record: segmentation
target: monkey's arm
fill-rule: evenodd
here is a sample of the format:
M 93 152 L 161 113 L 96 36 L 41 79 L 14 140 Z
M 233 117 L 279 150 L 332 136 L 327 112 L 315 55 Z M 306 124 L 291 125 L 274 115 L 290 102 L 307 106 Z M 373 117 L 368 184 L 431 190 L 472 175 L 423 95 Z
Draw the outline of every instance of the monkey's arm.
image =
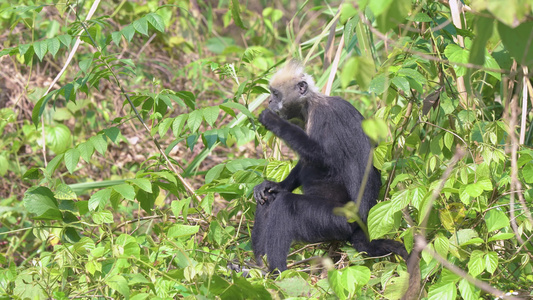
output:
M 299 127 L 283 119 L 269 109 L 265 109 L 260 115 L 258 119 L 267 129 L 286 142 L 288 146 L 298 153 L 300 157 L 306 161 L 314 163 L 321 166 L 328 166 L 328 162 L 324 160 L 329 157 L 319 143 L 309 137 L 305 131 Z

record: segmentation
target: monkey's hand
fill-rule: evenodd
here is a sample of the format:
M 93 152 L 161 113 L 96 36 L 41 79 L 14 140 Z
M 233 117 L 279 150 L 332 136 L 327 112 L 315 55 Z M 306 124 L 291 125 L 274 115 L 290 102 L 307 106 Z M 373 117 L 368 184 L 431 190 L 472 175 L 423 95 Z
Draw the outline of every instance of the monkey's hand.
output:
M 257 202 L 257 203 L 262 205 L 268 202 L 268 203 L 274 201 L 276 197 L 277 193 L 281 191 L 279 184 L 280 183 L 269 181 L 270 180 L 265 180 L 260 184 L 254 187 L 254 196 Z
M 263 110 L 261 114 L 260 114 L 258 118 L 259 122 L 265 126 L 268 130 L 273 132 L 276 134 L 275 129 L 279 126 L 280 122 L 283 122 L 283 119 L 271 110 L 267 108 L 267 109 Z

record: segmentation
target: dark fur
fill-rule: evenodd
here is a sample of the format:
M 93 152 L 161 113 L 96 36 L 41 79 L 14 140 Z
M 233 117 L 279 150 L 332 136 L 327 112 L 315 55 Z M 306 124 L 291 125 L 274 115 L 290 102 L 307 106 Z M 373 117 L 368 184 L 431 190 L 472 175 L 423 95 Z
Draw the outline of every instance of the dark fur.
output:
M 355 223 L 348 223 L 345 217 L 333 214 L 333 209 L 344 205 L 349 201 L 356 201 L 361 186 L 372 145 L 362 129 L 361 124 L 363 117 L 351 104 L 339 97 L 328 97 L 312 91 L 302 90 L 301 81 L 295 87 L 303 97 L 296 102 L 283 103 L 282 118 L 269 109 L 265 109 L 259 117 L 259 121 L 269 130 L 282 139 L 295 151 L 299 154 L 299 161 L 286 179 L 278 183 L 266 180 L 254 188 L 254 195 L 258 203 L 252 235 L 252 245 L 257 262 L 262 264 L 261 256 L 267 254 L 269 269 L 287 270 L 287 256 L 292 242 L 297 241 L 313 243 L 327 241 L 349 241 L 359 251 L 363 251 L 372 256 L 381 256 L 393 252 L 407 260 L 408 255 L 402 243 L 390 240 L 381 239 L 370 242 L 361 228 Z M 372 166 L 359 208 L 359 215 L 362 221 L 366 223 L 370 208 L 376 204 L 381 184 L 380 172 Z M 270 108 L 280 108 L 279 101 L 285 101 L 280 91 L 273 90 Z M 306 123 L 306 131 L 284 119 L 298 118 Z M 304 195 L 293 194 L 292 191 L 301 185 Z

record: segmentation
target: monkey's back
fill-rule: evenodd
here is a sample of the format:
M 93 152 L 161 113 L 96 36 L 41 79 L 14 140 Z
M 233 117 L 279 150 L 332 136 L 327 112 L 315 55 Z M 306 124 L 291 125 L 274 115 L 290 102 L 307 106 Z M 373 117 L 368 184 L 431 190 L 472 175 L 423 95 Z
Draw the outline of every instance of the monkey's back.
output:
M 308 123 L 307 132 L 312 139 L 319 142 L 322 146 L 327 163 L 327 167 L 317 173 L 322 175 L 326 185 L 331 184 L 330 188 L 322 187 L 329 191 L 333 188 L 342 189 L 337 196 L 348 195 L 350 201 L 356 201 L 360 190 L 365 171 L 365 167 L 368 162 L 368 157 L 372 150 L 372 143 L 363 130 L 361 124 L 364 119 L 360 112 L 350 103 L 339 97 L 325 97 L 309 105 L 310 114 Z M 367 183 L 359 211 L 361 217 L 365 222 L 370 208 L 375 205 L 381 185 L 381 177 L 379 171 L 372 166 L 368 175 Z M 318 187 L 311 187 L 309 191 L 318 190 Z M 320 167 L 312 166 L 316 169 Z

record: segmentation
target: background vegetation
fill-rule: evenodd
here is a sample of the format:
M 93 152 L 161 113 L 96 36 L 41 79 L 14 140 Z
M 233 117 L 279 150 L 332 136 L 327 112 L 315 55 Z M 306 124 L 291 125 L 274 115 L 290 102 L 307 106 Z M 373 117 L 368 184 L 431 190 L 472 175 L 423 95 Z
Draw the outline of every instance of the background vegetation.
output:
M 251 189 L 265 178 L 280 180 L 287 175 L 296 157 L 256 122 L 256 116 L 267 96 L 266 83 L 273 69 L 290 57 L 302 58 L 324 92 L 346 98 L 366 116 L 365 129 L 379 143 L 374 152 L 374 165 L 382 171 L 383 183 L 379 204 L 370 212 L 369 236 L 402 239 L 409 250 L 423 249 L 420 262 L 423 289 L 413 297 L 436 299 L 488 299 L 516 295 L 527 298 L 533 296 L 533 221 L 530 210 L 533 206 L 533 138 L 530 71 L 533 60 L 532 0 L 473 0 L 464 2 L 427 0 L 317 1 L 168 1 L 72 2 L 0 0 L 0 220 L 0 299 L 90 298 L 163 299 L 173 298 L 224 299 L 317 298 L 400 299 L 408 280 L 405 262 L 396 258 L 366 258 L 346 244 L 295 245 L 289 259 L 292 267 L 277 278 L 266 277 L 251 262 L 250 236 L 255 208 Z

